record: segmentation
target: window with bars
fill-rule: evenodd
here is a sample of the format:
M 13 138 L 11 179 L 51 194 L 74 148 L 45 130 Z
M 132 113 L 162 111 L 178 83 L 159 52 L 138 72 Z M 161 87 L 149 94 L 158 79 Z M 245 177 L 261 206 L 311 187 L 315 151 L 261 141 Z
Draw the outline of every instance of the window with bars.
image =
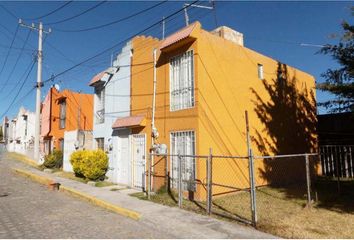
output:
M 61 129 L 65 128 L 66 122 L 66 100 L 64 99 L 59 102 L 60 109 L 59 116 L 59 128 Z
M 105 117 L 105 89 L 103 88 L 99 88 L 101 89 L 96 89 L 97 101 L 98 99 L 97 103 L 96 120 L 97 123 L 104 123 Z
M 193 51 L 191 50 L 180 55 L 170 59 L 170 110 L 175 111 L 194 107 L 195 103 L 194 90 L 194 74 Z
M 195 158 L 190 156 L 184 156 L 187 155 L 195 155 L 195 135 L 194 131 L 180 131 L 176 132 L 172 132 L 170 135 L 171 150 L 171 154 L 174 155 L 181 154 L 180 160 L 177 156 L 172 156 L 171 159 L 172 180 L 171 183 L 173 188 L 177 188 L 178 184 L 178 174 L 179 164 L 181 164 L 182 186 L 182 190 L 196 191 L 195 182 Z

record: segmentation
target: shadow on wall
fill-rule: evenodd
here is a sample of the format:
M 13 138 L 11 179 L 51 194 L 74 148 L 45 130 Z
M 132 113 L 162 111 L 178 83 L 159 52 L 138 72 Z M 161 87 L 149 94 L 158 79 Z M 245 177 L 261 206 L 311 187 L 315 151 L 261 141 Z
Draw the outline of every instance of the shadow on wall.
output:
M 292 154 L 313 153 L 317 151 L 317 143 L 316 126 L 317 122 L 316 111 L 316 103 L 314 93 L 312 89 L 307 89 L 306 84 L 301 85 L 295 74 L 291 79 L 286 65 L 278 62 L 276 71 L 277 79 L 263 80 L 263 85 L 269 96 L 269 101 L 265 101 L 252 87 L 251 90 L 255 97 L 254 103 L 256 115 L 263 125 L 263 129 L 256 129 L 255 134 L 252 138 L 253 143 L 257 146 L 259 153 L 263 155 L 271 155 Z M 305 180 L 305 161 L 304 157 L 297 157 L 293 158 L 271 159 L 260 160 L 255 164 L 257 173 L 257 179 L 260 185 L 272 185 L 274 186 L 296 184 L 300 180 Z M 312 164 L 311 171 L 315 172 L 315 164 Z M 311 162 L 315 162 L 312 157 Z

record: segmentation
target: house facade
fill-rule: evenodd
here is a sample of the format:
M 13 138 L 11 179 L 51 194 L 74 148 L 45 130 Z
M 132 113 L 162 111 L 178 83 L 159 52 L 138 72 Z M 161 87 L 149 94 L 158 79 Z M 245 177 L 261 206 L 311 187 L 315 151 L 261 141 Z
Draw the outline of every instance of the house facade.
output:
M 256 52 L 244 46 L 242 34 L 224 26 L 211 31 L 202 30 L 200 23 L 196 22 L 161 40 L 152 37 L 138 36 L 131 40 L 130 95 L 130 115 L 118 116 L 111 128 L 120 141 L 112 142 L 112 148 L 117 150 L 118 157 L 114 154 L 112 160 L 124 168 L 128 174 L 118 171 L 118 183 L 123 183 L 138 188 L 145 188 L 147 182 L 145 173 L 150 149 L 152 145 L 152 132 L 159 134 L 154 143 L 165 144 L 170 155 L 208 155 L 210 148 L 215 155 L 238 156 L 247 156 L 245 115 L 248 111 L 253 152 L 257 155 L 263 155 L 314 152 L 316 148 L 316 119 L 315 80 L 311 75 Z M 182 164 L 183 189 L 187 192 L 193 193 L 196 198 L 204 198 L 206 193 L 201 183 L 206 180 L 206 159 L 186 156 Z M 217 182 L 236 188 L 249 187 L 248 166 L 242 159 L 214 164 L 213 179 Z M 175 189 L 178 173 L 178 157 L 152 157 L 152 183 L 154 192 L 168 182 Z M 156 48 L 156 86 L 155 116 L 152 120 L 154 89 L 154 53 Z M 258 172 L 267 171 L 268 167 L 266 161 L 258 161 L 256 168 Z M 269 184 L 271 180 L 257 173 L 257 185 Z M 223 192 L 222 187 L 214 187 L 213 193 Z M 152 130 L 153 120 L 156 129 Z M 169 174 L 170 182 L 165 178 Z
M 93 122 L 92 124 L 93 116 L 93 95 L 75 92 L 66 89 L 60 92 L 56 87 L 51 87 L 42 104 L 41 113 L 41 152 L 42 156 L 46 155 L 52 152 L 53 149 L 57 149 L 63 151 L 64 159 L 64 164 L 69 161 L 68 159 L 71 153 L 66 151 L 64 141 L 65 132 L 69 131 L 80 130 L 85 136 L 87 132 L 92 135 Z M 79 135 L 76 136 L 79 140 Z M 89 139 L 88 135 L 87 139 Z
M 116 118 L 122 118 L 130 115 L 130 70 L 132 49 L 130 41 L 128 42 L 117 56 L 113 64 L 113 66 L 98 74 L 89 83 L 94 89 L 93 130 L 94 146 L 107 152 L 109 159 L 109 168 L 106 175 L 111 182 L 119 183 L 123 184 L 130 185 L 131 181 L 127 169 L 129 166 L 121 165 L 127 163 L 126 159 L 128 154 L 120 151 L 127 148 L 121 147 L 122 145 L 127 146 L 127 140 L 125 137 L 121 137 L 121 132 L 112 130 L 112 126 Z
M 16 117 L 9 121 L 7 118 L 5 133 L 6 139 L 5 141 L 8 151 L 15 152 L 26 155 L 32 158 L 34 153 L 33 151 L 35 124 L 34 126 L 35 118 L 35 113 L 31 112 L 23 107 L 21 107 Z
M 9 120 L 7 116 L 5 116 L 3 120 L 2 126 L 3 142 L 6 145 L 8 143 L 9 127 Z

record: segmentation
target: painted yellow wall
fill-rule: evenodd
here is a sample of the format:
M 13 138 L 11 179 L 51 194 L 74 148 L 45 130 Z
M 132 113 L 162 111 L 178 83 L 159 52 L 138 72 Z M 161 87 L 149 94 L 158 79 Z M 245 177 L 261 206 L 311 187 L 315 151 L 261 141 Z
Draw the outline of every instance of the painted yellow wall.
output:
M 198 40 L 198 54 L 194 57 L 197 63 L 199 104 L 198 121 L 199 128 L 198 135 L 198 146 L 199 154 L 207 153 L 210 146 L 215 155 L 226 155 L 247 156 L 247 149 L 245 115 L 245 111 L 248 111 L 252 149 L 255 155 L 289 154 L 315 152 L 316 146 L 315 126 L 316 122 L 316 110 L 315 99 L 310 97 L 310 92 L 314 93 L 315 81 L 312 76 L 289 66 L 285 66 L 270 58 L 205 31 L 201 30 Z M 271 161 L 255 160 L 256 180 L 257 186 L 284 180 L 291 177 L 304 177 L 304 158 L 298 158 L 291 161 Z M 215 158 L 213 162 L 213 182 L 236 187 L 249 187 L 249 177 L 247 160 Z M 258 64 L 262 64 L 264 71 L 264 81 L 258 78 Z M 214 187 L 215 193 L 231 190 L 223 187 Z M 282 74 L 286 79 L 277 79 L 278 69 L 283 69 Z M 199 172 L 204 173 L 204 166 L 200 165 Z M 284 168 L 283 162 L 287 162 L 287 168 Z
M 277 76 L 278 62 L 270 58 L 226 40 L 201 29 L 195 29 L 194 36 L 198 38 L 185 44 L 180 43 L 178 48 L 162 53 L 158 51 L 156 111 L 156 125 L 160 135 L 158 142 L 167 144 L 170 153 L 170 131 L 194 130 L 196 135 L 196 153 L 200 155 L 207 155 L 212 147 L 213 154 L 246 156 L 247 152 L 245 124 L 245 110 L 249 112 L 250 131 L 253 138 L 252 147 L 256 155 L 273 154 L 300 153 L 314 151 L 316 136 L 312 124 L 309 128 L 306 123 L 307 113 L 311 122 L 315 120 L 315 104 L 314 99 L 310 99 L 309 92 L 314 90 L 315 82 L 313 76 L 286 65 L 287 73 L 287 78 L 289 83 L 293 81 L 294 85 L 286 84 L 284 92 L 280 97 L 276 93 L 283 86 L 281 82 L 277 85 L 272 82 Z M 153 86 L 153 49 L 158 47 L 160 42 L 156 39 L 144 37 L 135 37 L 133 41 L 134 54 L 132 58 L 131 77 L 131 115 L 143 114 L 147 116 L 147 127 L 133 130 L 134 133 L 146 133 L 147 139 L 147 149 L 151 144 L 151 113 Z M 169 58 L 192 49 L 194 50 L 195 92 L 196 106 L 190 109 L 172 112 L 169 109 Z M 248 187 L 248 167 L 247 160 L 225 159 L 215 158 L 213 164 L 213 178 L 215 182 L 236 187 Z M 154 169 L 155 174 L 154 183 L 155 190 L 162 186 L 165 180 L 158 176 L 163 176 L 165 171 L 165 161 L 154 158 L 157 163 Z M 268 184 L 272 181 L 260 173 L 270 169 L 264 161 L 257 160 L 255 168 L 258 175 L 257 180 L 258 185 Z M 206 164 L 204 159 L 196 159 L 196 178 L 205 183 Z M 296 119 L 286 120 L 288 116 L 293 116 L 286 111 L 293 111 L 305 112 L 303 119 Z M 306 136 L 311 136 L 311 144 L 299 144 L 293 141 Z M 257 64 L 262 64 L 264 69 L 264 80 L 258 79 Z M 205 198 L 205 192 L 202 186 L 197 186 L 196 198 Z M 294 94 L 305 103 L 299 104 L 291 103 Z M 221 187 L 214 187 L 214 194 L 227 190 Z M 262 144 L 255 144 L 261 140 L 271 144 L 262 149 Z M 277 104 L 282 99 L 290 104 Z M 302 130 L 310 133 L 305 136 L 301 135 Z M 305 125 L 300 128 L 294 125 Z M 276 86 L 274 93 L 270 91 Z M 282 127 L 277 128 L 277 124 Z M 304 91 L 308 92 L 307 96 Z

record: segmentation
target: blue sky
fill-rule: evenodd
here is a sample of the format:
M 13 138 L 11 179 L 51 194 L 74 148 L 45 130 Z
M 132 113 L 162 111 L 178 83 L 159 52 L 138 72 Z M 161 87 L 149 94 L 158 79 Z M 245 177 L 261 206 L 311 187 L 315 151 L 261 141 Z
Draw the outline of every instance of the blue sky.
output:
M 305 2 L 277 1 L 270 2 L 250 1 L 240 1 L 236 2 L 224 1 L 215 3 L 216 7 L 215 11 L 194 8 L 188 11 L 191 22 L 197 20 L 201 22 L 204 29 L 211 30 L 221 25 L 226 25 L 244 34 L 245 46 L 292 66 L 312 74 L 318 82 L 322 82 L 321 73 L 328 68 L 337 66 L 330 57 L 315 53 L 321 48 L 300 46 L 301 43 L 316 44 L 337 43 L 339 38 L 330 38 L 330 34 L 341 33 L 340 23 L 344 20 L 352 21 L 349 10 L 354 2 L 336 2 L 322 1 Z M 168 2 L 135 17 L 116 24 L 95 30 L 83 32 L 65 32 L 93 27 L 120 19 L 134 13 L 145 9 L 158 3 L 153 1 L 107 1 L 88 13 L 69 21 L 57 24 L 47 24 L 71 17 L 99 3 L 95 1 L 74 1 L 53 14 L 41 19 L 46 29 L 52 28 L 52 32 L 46 36 L 43 47 L 44 52 L 43 73 L 43 80 L 49 79 L 52 74 L 57 74 L 142 30 L 181 8 L 185 2 L 181 1 Z M 38 47 L 38 34 L 34 30 L 31 34 L 22 55 L 14 69 L 15 62 L 29 30 L 20 26 L 6 64 L 0 76 L 0 116 L 4 113 L 17 93 L 23 80 L 22 75 L 26 75 L 33 58 L 33 51 Z M 55 1 L 47 2 L 38 1 L 12 2 L 1 1 L 0 4 L 10 11 L 13 16 L 0 7 L 0 71 L 4 62 L 15 33 L 18 23 L 15 17 L 23 18 L 26 24 L 38 24 L 39 20 L 30 20 L 44 15 L 62 6 L 64 2 Z M 92 93 L 92 89 L 86 84 L 97 73 L 108 67 L 111 61 L 111 55 L 117 53 L 122 45 L 104 54 L 56 78 L 53 83 L 58 83 L 61 88 L 68 88 L 78 91 Z M 37 66 L 35 65 L 17 99 L 7 115 L 11 117 L 16 114 L 21 105 L 34 111 L 35 91 L 26 96 L 36 81 Z M 166 35 L 172 33 L 185 25 L 183 12 L 166 22 Z M 158 26 L 144 34 L 162 38 L 162 27 Z M 332 97 L 329 94 L 317 91 L 317 101 L 323 101 Z M 44 97 L 51 83 L 47 83 L 43 88 L 42 97 Z M 319 109 L 320 113 L 325 113 L 326 109 Z M 208 1 L 200 4 L 209 5 Z

